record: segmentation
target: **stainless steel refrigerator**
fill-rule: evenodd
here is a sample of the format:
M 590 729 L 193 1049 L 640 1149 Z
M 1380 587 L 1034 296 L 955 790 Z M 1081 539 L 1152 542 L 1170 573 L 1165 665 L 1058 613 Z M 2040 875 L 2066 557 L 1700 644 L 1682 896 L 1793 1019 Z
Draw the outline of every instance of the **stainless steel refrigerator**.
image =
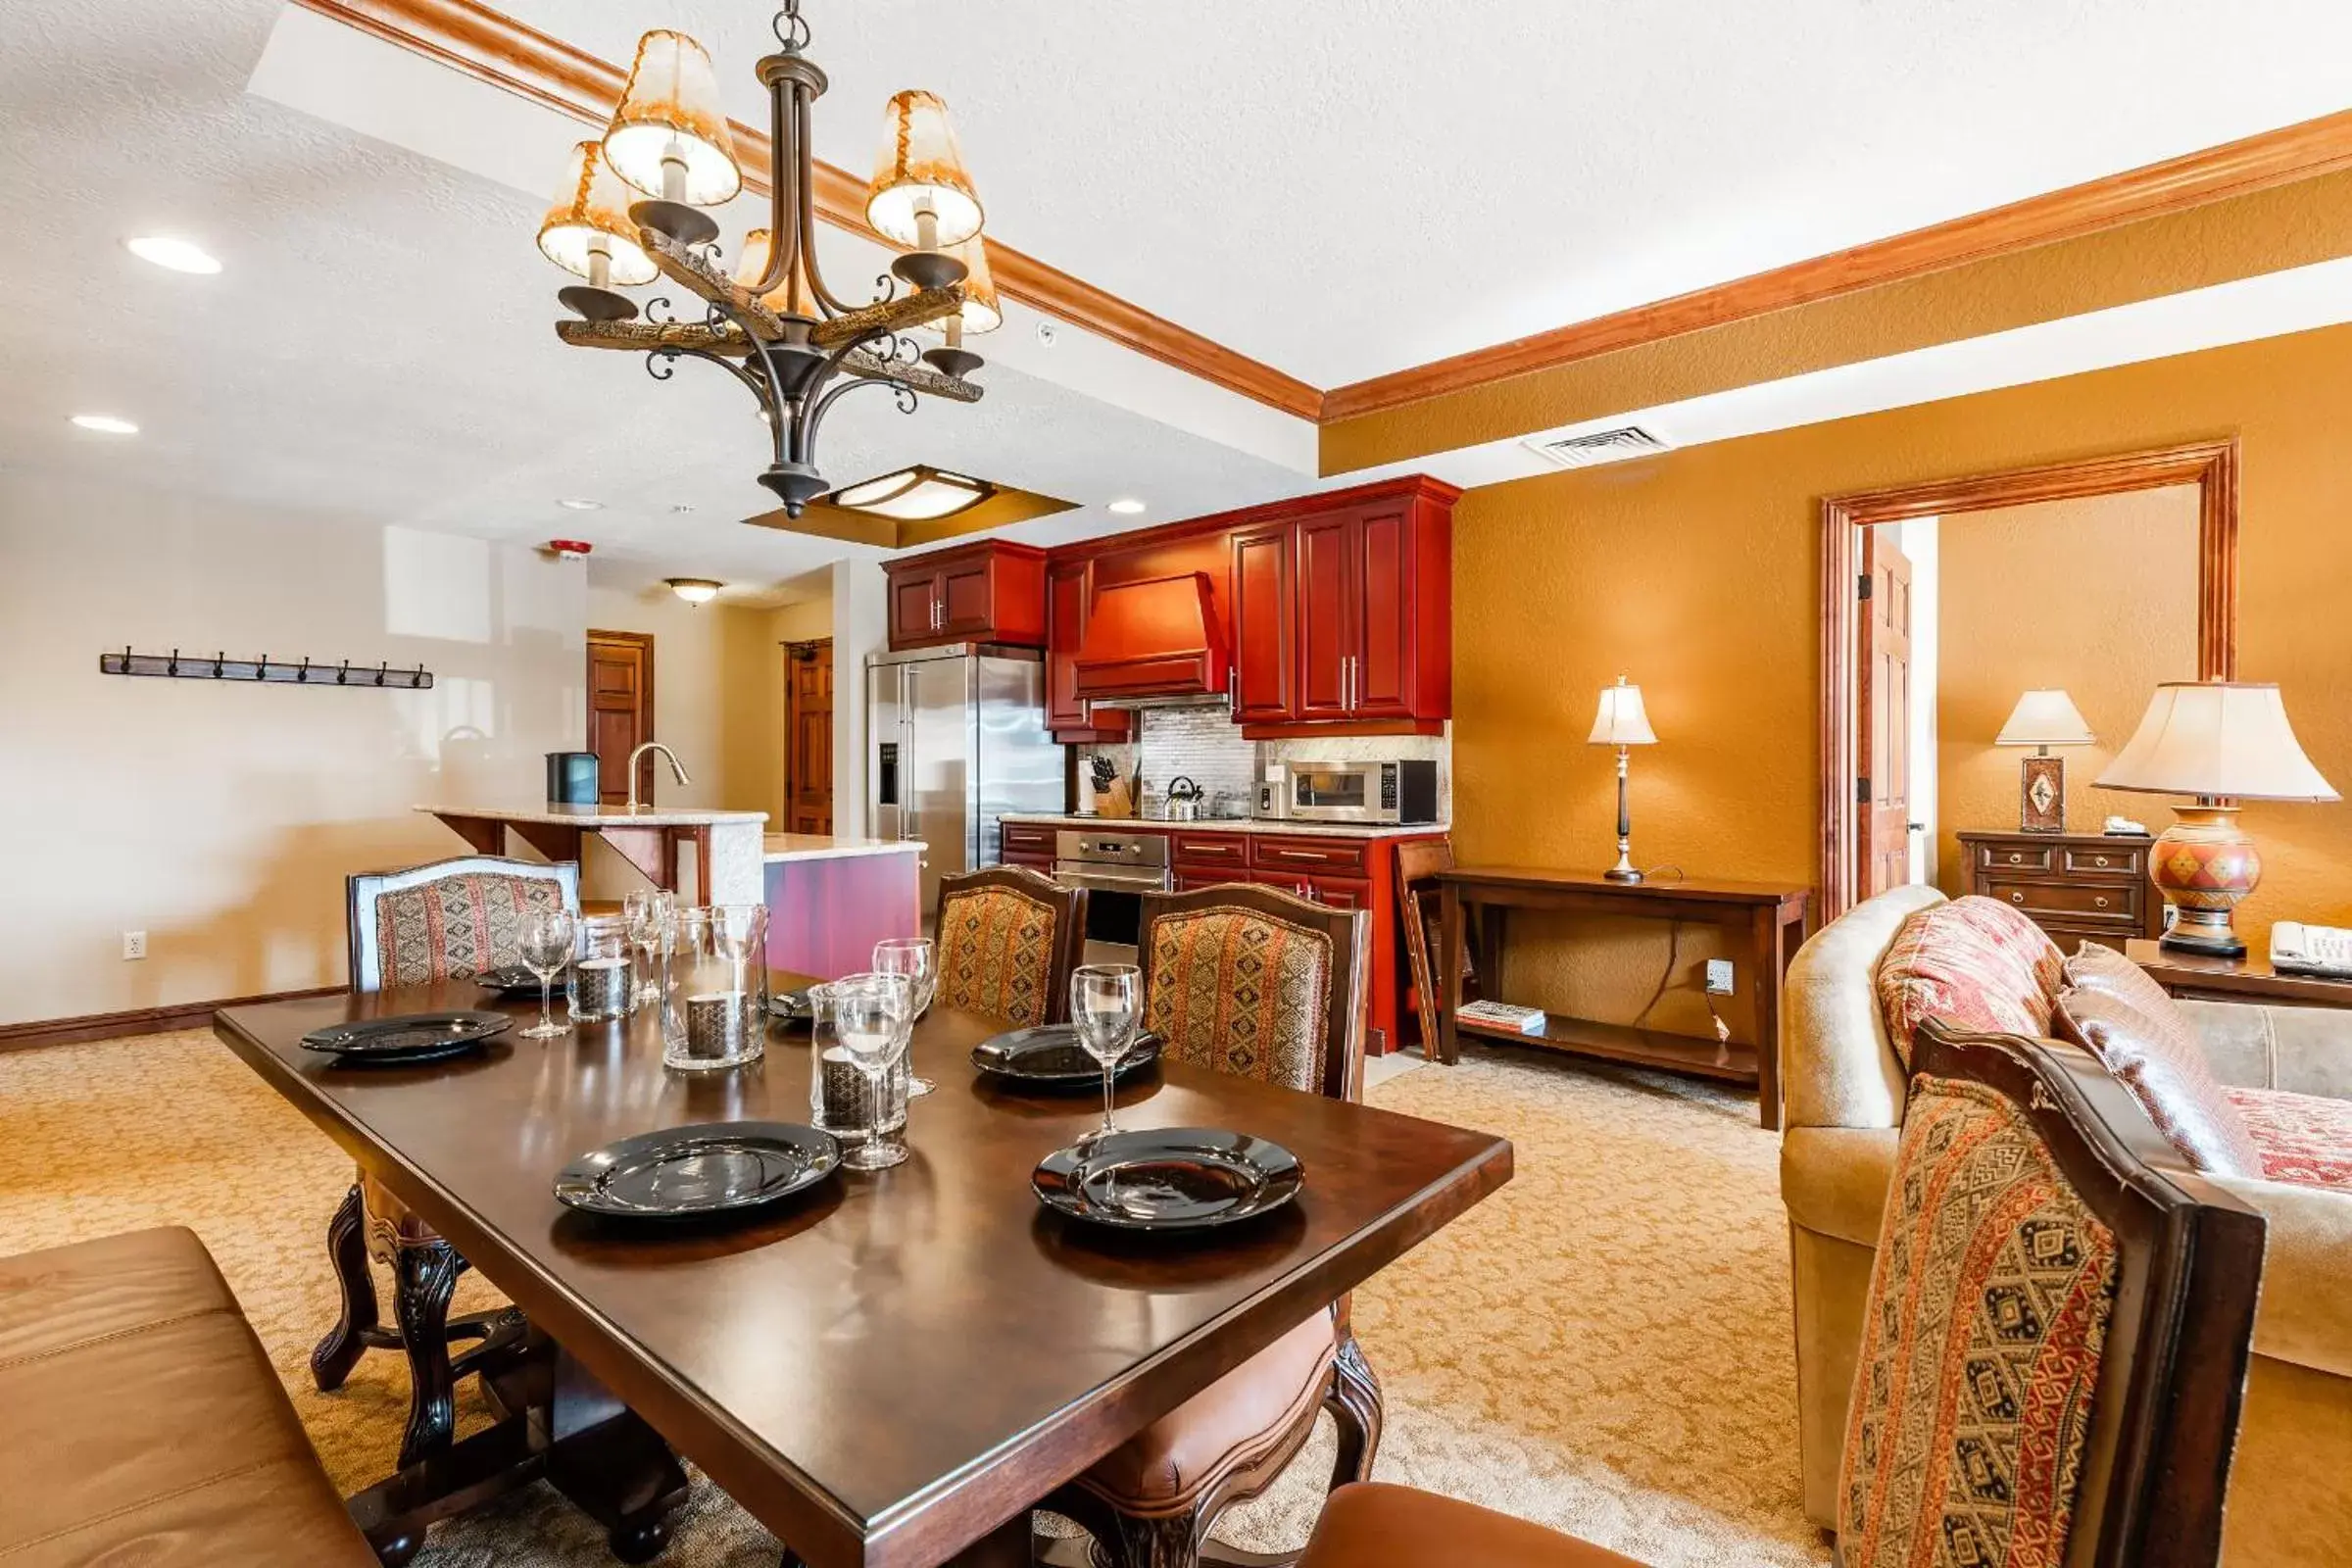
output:
M 936 907 L 939 878 L 999 862 L 1002 837 L 999 817 L 1005 812 L 1057 812 L 1065 808 L 1063 753 L 1045 727 L 1045 671 L 1040 651 L 979 644 L 960 644 L 867 657 L 868 833 L 876 838 L 923 840 L 922 913 L 927 923 Z

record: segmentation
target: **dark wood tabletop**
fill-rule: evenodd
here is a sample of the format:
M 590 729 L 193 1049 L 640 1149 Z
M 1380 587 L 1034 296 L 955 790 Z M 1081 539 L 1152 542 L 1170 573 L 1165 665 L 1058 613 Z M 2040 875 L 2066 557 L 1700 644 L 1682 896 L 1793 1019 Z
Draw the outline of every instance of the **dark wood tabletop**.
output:
M 916 1029 L 913 1061 L 940 1089 L 911 1104 L 907 1163 L 873 1175 L 850 1172 L 754 1222 L 687 1234 L 613 1228 L 560 1206 L 551 1180 L 575 1155 L 631 1133 L 719 1119 L 808 1120 L 808 1033 L 773 1031 L 763 1062 L 707 1076 L 665 1070 L 652 1014 L 546 1042 L 503 1035 L 481 1055 L 408 1069 L 337 1068 L 299 1045 L 304 1032 L 350 1019 L 485 1002 L 466 985 L 275 1003 L 219 1012 L 219 1038 L 417 1212 L 583 1365 L 816 1568 L 938 1564 L 982 1540 L 1132 1435 L 1384 1266 L 1509 1179 L 1513 1152 L 1504 1139 L 1170 1064 L 1120 1091 L 1122 1126 L 1229 1126 L 1278 1141 L 1299 1155 L 1308 1177 L 1298 1201 L 1226 1237 L 1156 1243 L 1092 1234 L 1039 1208 L 1028 1183 L 1038 1159 L 1088 1132 L 1101 1115 L 1099 1094 L 1038 1099 L 996 1090 L 969 1065 L 969 1048 L 1004 1025 L 973 1014 L 937 1010 Z
M 1647 900 L 1736 904 L 1742 906 L 1803 902 L 1810 896 L 1804 885 L 1682 876 L 1665 870 L 1638 882 L 1614 882 L 1597 869 L 1486 865 L 1460 865 L 1436 873 L 1436 881 L 1473 890 L 1592 891 L 1618 900 Z
M 2276 970 L 2269 962 L 2253 956 L 2232 959 L 2164 949 L 2157 940 L 2134 938 L 2126 942 L 2124 953 L 2169 992 L 2180 997 L 2336 1007 L 2352 1006 L 2352 981 Z

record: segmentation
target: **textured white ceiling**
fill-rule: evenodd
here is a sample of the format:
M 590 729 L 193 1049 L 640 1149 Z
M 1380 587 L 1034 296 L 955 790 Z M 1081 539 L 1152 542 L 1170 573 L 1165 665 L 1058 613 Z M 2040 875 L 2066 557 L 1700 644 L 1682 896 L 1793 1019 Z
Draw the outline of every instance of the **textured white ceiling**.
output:
M 991 231 L 1065 270 L 1318 385 L 1335 385 L 1702 286 L 2339 109 L 2352 101 L 2352 7 L 2341 0 L 806 0 L 815 58 L 833 78 L 815 121 L 819 154 L 857 172 L 870 168 L 887 94 L 918 84 L 947 97 L 990 214 Z M 765 123 L 752 62 L 770 45 L 768 7 L 744 0 L 506 0 L 505 10 L 623 64 L 643 27 L 680 25 L 711 47 L 737 118 Z

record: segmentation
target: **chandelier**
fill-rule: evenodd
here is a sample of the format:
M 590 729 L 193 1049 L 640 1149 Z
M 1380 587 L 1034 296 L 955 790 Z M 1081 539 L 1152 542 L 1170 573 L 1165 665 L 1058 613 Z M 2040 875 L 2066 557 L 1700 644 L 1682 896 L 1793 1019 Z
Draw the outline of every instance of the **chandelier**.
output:
M 830 487 L 817 468 L 814 447 L 826 414 L 843 395 L 863 385 L 891 388 L 901 412 L 912 413 L 919 394 L 971 404 L 983 393 L 968 377 L 983 362 L 962 341 L 1002 324 L 980 236 L 985 217 L 941 99 L 923 90 L 901 91 L 886 105 L 883 146 L 867 192 L 866 222 L 901 251 L 872 298 L 853 306 L 829 287 L 816 255 L 810 106 L 828 87 L 826 74 L 805 55 L 810 35 L 797 0 L 785 0 L 772 25 L 781 48 L 758 62 L 757 74 L 770 100 L 769 224 L 750 231 L 732 272 L 721 266 L 717 225 L 703 209 L 731 201 L 744 185 L 710 58 L 700 42 L 670 29 L 642 36 L 623 95 L 602 139 L 577 143 L 536 241 L 548 259 L 585 280 L 558 293 L 575 316 L 556 323 L 561 340 L 579 347 L 646 352 L 648 372 L 666 381 L 682 357 L 722 368 L 753 394 L 769 428 L 773 459 L 760 478 L 793 518 Z M 701 319 L 672 317 L 666 296 L 649 300 L 645 314 L 617 288 L 648 284 L 662 276 L 704 303 Z M 936 325 L 945 343 L 919 353 L 906 331 Z

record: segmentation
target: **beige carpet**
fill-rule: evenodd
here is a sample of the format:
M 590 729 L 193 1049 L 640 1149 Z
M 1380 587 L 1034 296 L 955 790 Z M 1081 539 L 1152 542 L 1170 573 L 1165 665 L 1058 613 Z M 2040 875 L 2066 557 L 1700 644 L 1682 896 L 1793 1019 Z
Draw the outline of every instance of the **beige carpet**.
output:
M 1590 1068 L 1511 1051 L 1408 1072 L 1372 1091 L 1377 1104 L 1506 1134 L 1518 1150 L 1514 1182 L 1355 1294 L 1357 1329 L 1388 1396 L 1378 1474 L 1559 1526 L 1661 1568 L 1745 1568 L 1829 1561 L 1799 1507 L 1787 1255 L 1773 1137 L 1755 1127 L 1751 1102 L 1681 1080 Z M 336 1311 L 322 1233 L 350 1175 L 345 1158 L 204 1031 L 0 1054 L 0 1251 L 16 1251 L 160 1223 L 187 1223 L 205 1239 L 246 1307 L 338 1486 L 355 1491 L 390 1468 L 406 1411 L 405 1373 L 396 1356 L 372 1352 L 337 1395 L 312 1389 L 307 1353 Z M 599 1533 L 545 1488 L 531 1488 L 500 1507 L 437 1531 L 420 1566 L 608 1564 Z M 700 1480 L 664 1563 L 679 1568 L 773 1568 L 774 1542 L 714 1488 Z M 1230 1516 L 1219 1534 L 1241 1545 L 1272 1550 L 1304 1540 L 1329 1462 L 1327 1431 L 1273 1493 Z M 468 1276 L 460 1308 L 497 1299 Z

